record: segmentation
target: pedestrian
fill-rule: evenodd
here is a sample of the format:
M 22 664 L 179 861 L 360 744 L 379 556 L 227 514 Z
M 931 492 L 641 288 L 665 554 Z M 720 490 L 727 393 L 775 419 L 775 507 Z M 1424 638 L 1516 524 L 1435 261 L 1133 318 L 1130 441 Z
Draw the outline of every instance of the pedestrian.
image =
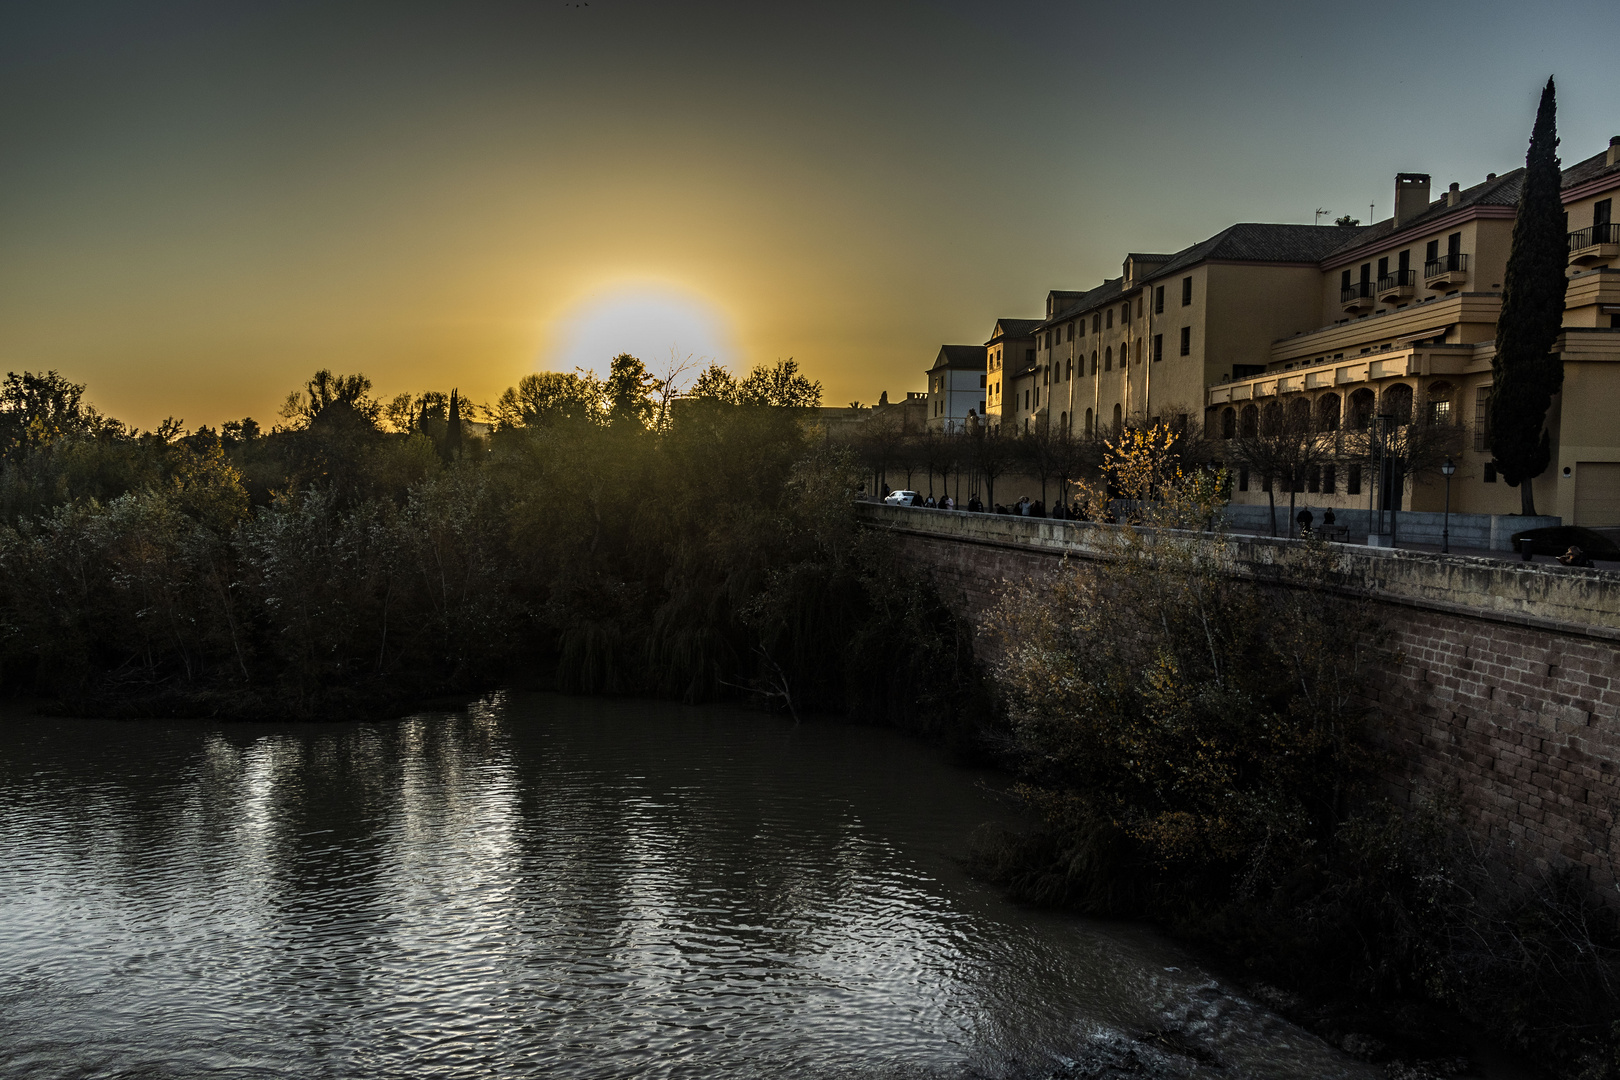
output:
M 1018 515 L 1026 517 L 1030 515 L 1030 500 L 1027 496 L 1023 496 L 1016 505 Z
M 1325 537 L 1330 540 L 1333 538 L 1336 521 L 1335 515 L 1331 507 L 1325 509 L 1322 521 Z
M 948 494 L 940 500 L 940 508 L 947 510 L 955 510 L 955 505 L 954 501 Z
M 1044 502 L 1038 499 L 1031 504 L 1030 511 L 1030 516 L 1042 518 L 1046 517 Z
M 1586 555 L 1582 547 L 1571 545 L 1564 554 L 1557 556 L 1557 560 L 1565 566 L 1576 567 L 1595 567 L 1592 559 Z
M 1311 533 L 1311 528 L 1314 518 L 1308 507 L 1301 510 L 1297 516 L 1296 520 L 1299 526 L 1299 533 L 1301 538 L 1308 538 Z
M 936 504 L 934 496 L 930 494 L 923 505 L 928 508 L 936 508 Z

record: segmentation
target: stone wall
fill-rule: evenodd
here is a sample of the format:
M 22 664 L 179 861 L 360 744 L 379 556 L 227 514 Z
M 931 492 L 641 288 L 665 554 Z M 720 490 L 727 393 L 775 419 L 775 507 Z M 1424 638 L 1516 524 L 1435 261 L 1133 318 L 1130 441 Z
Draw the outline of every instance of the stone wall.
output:
M 1529 870 L 1574 865 L 1615 900 L 1620 748 L 1620 573 L 1336 544 L 1345 587 L 1381 602 L 1405 663 L 1376 693 L 1377 703 L 1391 721 L 1390 738 L 1400 765 L 1389 781 L 1397 796 L 1414 800 L 1445 792 L 1456 799 L 1475 834 Z M 864 505 L 857 511 L 866 524 L 894 531 L 917 564 L 929 569 L 946 600 L 971 618 L 985 611 L 1008 585 L 1059 572 L 1063 559 L 1106 559 L 1105 525 Z M 1260 537 L 1227 537 L 1210 541 L 1234 574 L 1285 581 L 1301 542 Z

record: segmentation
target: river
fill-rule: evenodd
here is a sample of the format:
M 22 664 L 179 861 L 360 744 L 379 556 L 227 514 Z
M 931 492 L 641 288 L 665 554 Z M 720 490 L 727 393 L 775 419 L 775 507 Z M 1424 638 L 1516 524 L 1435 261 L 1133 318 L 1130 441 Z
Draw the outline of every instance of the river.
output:
M 1020 908 L 965 875 L 959 864 L 973 830 L 1013 814 L 999 776 L 951 765 L 939 751 L 893 732 L 828 722 L 798 725 L 742 711 L 529 694 L 495 696 L 466 710 L 374 724 L 266 725 L 68 720 L 10 713 L 0 717 L 0 1074 L 9 1077 L 756 1077 L 1027 1077 L 1112 1075 L 1105 1063 L 1165 1076 L 1329 1078 L 1381 1075 L 1257 1006 L 1150 929 Z M 1177 1031 L 1182 1053 L 1141 1036 Z

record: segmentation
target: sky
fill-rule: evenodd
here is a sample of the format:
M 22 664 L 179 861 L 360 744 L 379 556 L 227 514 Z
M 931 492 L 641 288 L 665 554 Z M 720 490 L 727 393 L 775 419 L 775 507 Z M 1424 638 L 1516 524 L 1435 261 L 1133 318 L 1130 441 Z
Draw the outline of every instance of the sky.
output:
M 147 428 L 172 415 L 191 427 L 250 415 L 269 423 L 288 392 L 320 367 L 370 375 L 380 394 L 453 388 L 486 403 L 529 371 L 604 367 L 621 350 L 640 355 L 654 372 L 718 361 L 736 371 L 790 357 L 822 384 L 828 405 L 921 389 L 940 344 L 985 341 L 997 317 L 1037 317 L 1048 289 L 1084 289 L 1118 273 L 1126 251 L 1177 251 L 1237 221 L 1313 222 L 1315 213 L 1388 216 L 1396 171 L 1431 172 L 1437 192 L 1521 165 L 1541 84 L 1556 75 L 1565 163 L 1598 153 L 1620 129 L 1620 4 L 1434 1 L 1385 9 L 1328 4 L 966 2 L 742 4 L 625 0 L 423 3 L 54 0 L 0 3 L 0 363 L 9 371 L 54 369 L 83 384 L 102 411 Z

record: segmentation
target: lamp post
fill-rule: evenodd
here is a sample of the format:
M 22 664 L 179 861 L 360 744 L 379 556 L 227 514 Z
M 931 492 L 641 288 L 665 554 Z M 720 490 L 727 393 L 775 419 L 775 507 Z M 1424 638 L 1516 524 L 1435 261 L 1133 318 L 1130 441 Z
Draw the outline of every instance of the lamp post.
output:
M 1449 553 L 1449 489 L 1451 478 L 1458 467 L 1448 456 L 1441 466 L 1441 471 L 1445 479 L 1445 509 L 1443 521 L 1442 553 Z

